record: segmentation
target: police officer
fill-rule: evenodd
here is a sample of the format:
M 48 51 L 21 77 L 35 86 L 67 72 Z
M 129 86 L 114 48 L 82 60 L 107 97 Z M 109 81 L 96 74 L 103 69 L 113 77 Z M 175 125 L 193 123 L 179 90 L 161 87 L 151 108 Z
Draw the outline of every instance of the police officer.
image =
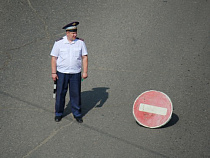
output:
M 66 34 L 67 35 L 55 42 L 50 55 L 51 55 L 52 80 L 57 81 L 56 101 L 55 106 L 55 121 L 58 122 L 62 119 L 62 115 L 64 111 L 65 103 L 65 98 L 68 88 L 69 88 L 70 101 L 71 105 L 71 110 L 77 122 L 82 123 L 83 121 L 81 113 L 81 78 L 86 79 L 88 76 L 87 72 L 88 70 L 88 62 L 87 49 L 85 43 L 81 40 L 77 38 L 77 26 L 80 22 L 73 22 L 63 27 L 66 30 Z M 83 67 L 83 72 L 81 72 Z

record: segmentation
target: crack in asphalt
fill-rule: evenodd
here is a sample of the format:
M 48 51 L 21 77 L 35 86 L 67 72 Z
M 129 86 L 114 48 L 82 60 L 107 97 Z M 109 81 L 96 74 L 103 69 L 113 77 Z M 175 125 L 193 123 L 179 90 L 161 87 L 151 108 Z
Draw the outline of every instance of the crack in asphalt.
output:
M 7 50 L 6 49 L 6 54 L 8 58 L 5 62 L 4 60 L 2 65 L 4 65 L 0 67 L 0 71 L 4 70 L 8 65 L 11 60 L 12 62 L 12 58 L 10 53 L 8 52 L 14 50 L 19 49 L 32 44 L 37 42 L 41 40 L 48 39 L 50 39 L 51 36 L 50 35 L 47 30 L 48 30 L 48 27 L 45 20 L 39 15 L 37 11 L 32 5 L 30 1 L 31 0 L 27 0 L 28 5 L 29 7 L 32 11 L 33 12 L 34 12 L 37 18 L 43 23 L 44 27 L 45 37 L 41 38 L 33 39 L 33 40 L 26 43 L 23 43 L 23 44 L 13 48 L 11 48 Z
M 44 25 L 44 30 L 47 38 L 51 37 L 50 36 L 50 35 L 47 30 L 48 28 L 48 27 L 44 19 L 39 15 L 37 11 L 32 5 L 30 1 L 31 0 L 27 0 L 29 6 L 36 15 L 37 15 L 38 19 L 40 19 Z
M 58 132 L 62 130 L 66 127 L 70 126 L 73 122 L 74 121 L 71 122 L 68 124 L 61 126 L 59 129 L 55 130 L 52 131 L 49 136 L 45 139 L 37 146 L 30 151 L 24 156 L 22 157 L 25 158 L 29 156 L 38 149 L 45 144 L 55 136 Z

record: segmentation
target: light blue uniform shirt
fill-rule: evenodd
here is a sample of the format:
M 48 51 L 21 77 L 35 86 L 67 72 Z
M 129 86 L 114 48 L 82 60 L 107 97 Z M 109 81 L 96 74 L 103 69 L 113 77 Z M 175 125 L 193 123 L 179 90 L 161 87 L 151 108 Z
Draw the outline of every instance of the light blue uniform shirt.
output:
M 71 43 L 67 40 L 67 36 L 65 36 L 60 40 L 55 42 L 50 55 L 58 58 L 57 59 L 56 63 L 57 65 L 57 71 L 64 73 L 73 74 L 81 72 L 82 66 L 82 56 L 88 55 L 87 50 L 85 43 L 81 40 L 77 39 L 75 40 Z

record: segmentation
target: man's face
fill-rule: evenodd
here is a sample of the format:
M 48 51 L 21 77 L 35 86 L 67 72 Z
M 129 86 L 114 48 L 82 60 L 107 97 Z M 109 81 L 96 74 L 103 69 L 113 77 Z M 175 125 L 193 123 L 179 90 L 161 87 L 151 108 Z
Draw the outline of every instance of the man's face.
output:
M 73 32 L 67 31 L 66 34 L 68 38 L 68 39 L 72 41 L 76 39 L 77 35 L 77 32 Z

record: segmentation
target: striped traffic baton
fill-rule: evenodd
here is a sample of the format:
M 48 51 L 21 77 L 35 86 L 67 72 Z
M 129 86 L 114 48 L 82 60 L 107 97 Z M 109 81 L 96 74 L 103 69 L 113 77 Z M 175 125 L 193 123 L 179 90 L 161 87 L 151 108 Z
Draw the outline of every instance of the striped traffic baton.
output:
M 54 99 L 56 96 L 56 90 L 57 86 L 56 88 L 57 82 L 57 80 L 55 80 L 54 83 L 53 96 Z

